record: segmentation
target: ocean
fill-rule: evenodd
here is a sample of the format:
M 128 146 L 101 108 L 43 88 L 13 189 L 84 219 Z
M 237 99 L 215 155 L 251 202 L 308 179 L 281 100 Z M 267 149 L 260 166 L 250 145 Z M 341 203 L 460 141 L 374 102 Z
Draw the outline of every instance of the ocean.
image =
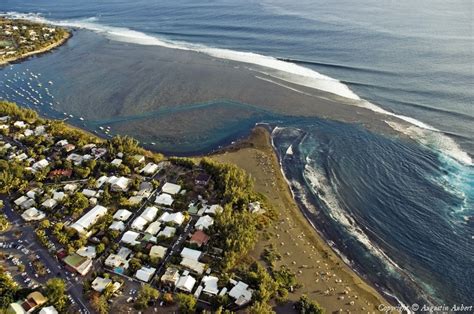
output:
M 354 1 L 250 1 L 188 1 L 159 2 L 150 0 L 60 1 L 5 0 L 0 3 L 0 11 L 5 15 L 49 22 L 74 28 L 74 35 L 66 45 L 51 53 L 0 69 L 0 97 L 40 110 L 46 116 L 63 119 L 106 136 L 125 133 L 136 137 L 147 147 L 173 154 L 184 155 L 209 152 L 247 134 L 256 123 L 266 123 L 274 129 L 272 135 L 285 175 L 300 206 L 317 229 L 350 265 L 380 290 L 402 303 L 471 304 L 474 293 L 474 169 L 472 163 L 474 152 L 474 40 L 472 24 L 473 6 L 471 1 L 409 1 L 385 2 L 370 0 Z

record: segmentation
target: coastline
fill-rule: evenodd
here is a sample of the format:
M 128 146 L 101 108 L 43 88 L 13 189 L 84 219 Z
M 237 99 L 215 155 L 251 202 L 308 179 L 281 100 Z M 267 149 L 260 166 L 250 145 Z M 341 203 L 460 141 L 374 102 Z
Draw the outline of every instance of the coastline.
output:
M 31 57 L 40 55 L 46 53 L 47 53 L 61 46 L 67 42 L 72 36 L 72 32 L 71 31 L 67 31 L 65 36 L 60 40 L 38 50 L 32 51 L 22 55 L 22 56 L 10 58 L 8 59 L 0 60 L 0 67 L 6 66 L 9 64 L 14 63 L 21 62 Z
M 282 173 L 278 157 L 271 143 L 271 135 L 266 128 L 259 126 L 254 129 L 248 138 L 212 154 L 211 158 L 223 162 L 233 163 L 247 171 L 255 179 L 255 189 L 266 196 L 277 212 L 278 220 L 270 229 L 271 234 L 264 237 L 259 241 L 251 256 L 256 259 L 261 259 L 261 254 L 265 248 L 272 247 L 281 255 L 281 260 L 277 261 L 276 265 L 287 265 L 297 276 L 297 281 L 303 286 L 289 295 L 289 300 L 294 301 L 304 294 L 316 301 L 328 312 L 339 311 L 377 311 L 380 304 L 388 305 L 392 304 L 384 297 L 361 276 L 348 265 L 342 259 L 311 224 L 298 206 Z M 276 305 L 277 312 L 287 312 L 293 310 L 288 304 Z

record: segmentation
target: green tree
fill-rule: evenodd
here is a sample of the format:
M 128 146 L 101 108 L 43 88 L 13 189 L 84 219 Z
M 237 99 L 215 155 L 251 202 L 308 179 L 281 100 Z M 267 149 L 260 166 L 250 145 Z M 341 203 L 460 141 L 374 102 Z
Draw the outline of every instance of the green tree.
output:
M 301 314 L 322 314 L 326 312 L 320 307 L 318 303 L 309 300 L 306 295 L 302 295 L 299 300 L 296 304 L 295 307 L 297 311 Z
M 256 301 L 248 310 L 249 314 L 273 314 L 275 313 L 272 308 L 268 303 L 264 302 L 260 302 Z
M 61 279 L 57 278 L 52 278 L 54 279 L 49 279 L 46 283 L 45 289 L 45 293 L 48 299 L 49 304 L 53 305 L 60 312 L 65 309 L 67 302 L 66 290 L 66 286 L 65 282 Z
M 193 295 L 190 295 L 182 293 L 178 293 L 177 295 L 176 293 L 176 299 L 178 303 L 180 313 L 187 314 L 195 313 L 196 309 L 196 306 L 197 302 Z
M 135 304 L 135 307 L 140 310 L 147 308 L 148 304 L 150 301 L 158 299 L 160 295 L 159 291 L 153 288 L 150 285 L 144 284 L 138 294 Z

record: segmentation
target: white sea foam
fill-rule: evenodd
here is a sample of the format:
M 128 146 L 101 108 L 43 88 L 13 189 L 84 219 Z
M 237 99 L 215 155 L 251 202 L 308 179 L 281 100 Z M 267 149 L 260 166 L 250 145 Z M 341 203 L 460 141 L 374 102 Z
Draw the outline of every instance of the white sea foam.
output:
M 426 146 L 436 150 L 466 165 L 471 166 L 473 165 L 472 159 L 469 154 L 462 150 L 458 144 L 451 138 L 441 133 L 435 129 L 427 129 L 413 125 L 405 126 L 399 123 L 392 121 L 384 121 L 395 130 L 406 135 L 420 143 Z
M 420 128 L 438 133 L 436 144 L 441 145 L 439 150 L 460 161 L 472 165 L 472 160 L 466 152 L 462 151 L 458 145 L 449 137 L 441 133 L 435 128 L 414 118 L 395 114 L 367 101 L 363 100 L 346 85 L 335 79 L 317 72 L 311 69 L 289 62 L 277 59 L 273 57 L 250 52 L 245 52 L 226 49 L 209 47 L 204 45 L 168 40 L 126 28 L 109 26 L 98 23 L 96 17 L 85 18 L 77 20 L 48 20 L 39 14 L 29 13 L 8 12 L 0 16 L 25 19 L 62 26 L 87 29 L 103 35 L 112 40 L 142 45 L 157 46 L 174 49 L 192 51 L 202 53 L 216 58 L 251 64 L 269 69 L 267 75 L 298 85 L 313 88 L 347 98 L 351 100 L 351 104 L 371 110 L 378 113 L 398 118 Z M 290 87 L 267 79 L 266 80 L 301 93 L 306 93 Z M 416 132 L 398 129 L 398 131 L 405 133 L 427 135 L 422 132 Z M 429 143 L 434 144 L 435 140 Z

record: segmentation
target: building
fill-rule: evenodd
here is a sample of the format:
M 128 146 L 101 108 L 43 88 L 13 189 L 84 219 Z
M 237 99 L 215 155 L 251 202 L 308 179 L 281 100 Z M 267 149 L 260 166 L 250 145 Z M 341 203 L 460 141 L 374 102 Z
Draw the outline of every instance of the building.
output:
M 157 237 L 161 237 L 170 238 L 174 236 L 176 232 L 176 228 L 172 227 L 166 226 L 163 230 L 158 233 Z
M 202 245 L 206 245 L 210 238 L 206 233 L 201 230 L 196 230 L 198 231 L 194 232 L 189 242 L 192 244 L 197 244 L 200 248 Z
M 158 208 L 154 207 L 147 207 L 140 216 L 149 222 L 153 221 L 155 219 L 158 212 Z
M 32 312 L 40 306 L 47 302 L 48 299 L 41 293 L 41 292 L 35 291 L 27 295 L 26 299 L 21 303 L 21 306 L 26 313 L 30 313 Z
M 218 286 L 218 277 L 212 276 L 204 276 L 202 279 L 202 283 L 204 286 L 203 292 L 204 292 L 211 295 L 217 295 L 219 291 Z
M 208 215 L 206 215 L 199 218 L 195 225 L 195 227 L 197 230 L 201 230 L 208 229 L 214 223 L 214 219 Z
M 235 299 L 235 303 L 239 306 L 245 305 L 246 304 L 251 301 L 253 290 L 249 289 L 247 284 L 239 280 L 229 292 L 229 296 L 230 296 Z
M 144 232 L 152 235 L 156 235 L 159 231 L 161 227 L 161 223 L 157 221 L 155 221 L 150 224 Z
M 117 167 L 121 165 L 122 163 L 122 159 L 117 158 L 115 159 L 111 162 L 112 165 Z
M 39 314 L 58 314 L 58 312 L 54 306 L 47 306 L 49 307 L 44 307 L 40 310 Z
M 145 167 L 140 170 L 140 172 L 146 175 L 152 175 L 157 172 L 157 171 L 159 168 L 159 166 L 155 164 L 150 162 Z
M 171 222 L 177 225 L 181 225 L 184 221 L 184 216 L 181 212 L 173 213 L 164 212 L 160 217 L 158 220 L 165 223 Z
M 111 190 L 114 191 L 120 192 L 124 192 L 128 191 L 128 188 L 131 181 L 130 179 L 124 177 L 120 177 L 112 180 L 108 180 L 111 185 Z
M 174 200 L 172 196 L 168 194 L 164 193 L 158 195 L 155 200 L 155 203 L 159 205 L 166 206 L 170 206 L 173 204 Z
M 196 281 L 192 276 L 188 274 L 186 275 L 182 274 L 184 275 L 180 277 L 176 285 L 176 288 L 182 291 L 186 292 L 191 293 Z
M 204 272 L 205 268 L 205 264 L 193 259 L 187 258 L 183 258 L 180 263 L 180 265 L 198 274 L 202 274 Z
M 48 209 L 52 209 L 59 203 L 54 199 L 48 199 L 44 201 L 41 205 L 43 207 Z
M 185 248 L 182 249 L 181 254 L 180 252 L 181 257 L 190 259 L 198 261 L 201 256 L 202 252 L 197 250 L 190 249 L 185 247 Z
M 130 230 L 125 232 L 120 241 L 127 244 L 134 245 L 139 244 L 140 242 L 136 240 L 139 236 L 140 234 L 136 232 Z
M 139 216 L 132 222 L 131 227 L 133 229 L 138 231 L 142 231 L 147 224 L 149 223 L 146 219 L 141 216 Z
M 36 209 L 37 208 L 32 207 L 23 212 L 21 216 L 25 221 L 35 221 L 44 219 L 46 216 L 43 212 Z
M 74 254 L 69 255 L 63 259 L 63 261 L 66 265 L 66 267 L 72 271 L 74 271 L 83 276 L 86 276 L 88 272 L 92 269 L 93 264 L 91 259 L 86 257 L 81 256 L 76 253 L 72 253 Z
M 165 255 L 167 251 L 167 248 L 162 246 L 157 245 L 153 245 L 150 250 L 149 255 L 151 258 L 158 258 L 162 259 Z
M 121 231 L 125 230 L 126 227 L 123 221 L 113 221 L 113 222 L 109 227 L 110 230 L 114 230 Z
M 96 247 L 94 246 L 85 246 L 80 248 L 75 252 L 79 255 L 90 259 L 94 259 L 96 256 Z
M 100 205 L 97 205 L 89 211 L 73 224 L 70 227 L 76 230 L 81 234 L 85 234 L 90 227 L 97 222 L 98 219 L 104 216 L 107 212 L 107 208 L 104 207 Z
M 181 186 L 179 185 L 167 182 L 167 183 L 164 184 L 161 191 L 164 193 L 171 194 L 169 195 L 174 195 L 180 192 L 181 190 Z
M 120 209 L 114 214 L 113 218 L 116 220 L 125 221 L 129 219 L 132 214 L 133 213 L 125 209 Z
M 161 278 L 160 280 L 163 284 L 172 286 L 175 287 L 180 277 L 179 270 L 175 268 L 171 267 L 167 268 L 164 274 Z
M 105 278 L 98 276 L 92 281 L 91 285 L 92 289 L 100 293 L 102 293 L 107 287 L 113 283 L 113 282 L 111 279 Z
M 140 280 L 144 282 L 149 282 L 151 278 L 152 278 L 156 271 L 156 268 L 150 267 L 146 267 L 144 266 L 136 272 L 135 277 Z

